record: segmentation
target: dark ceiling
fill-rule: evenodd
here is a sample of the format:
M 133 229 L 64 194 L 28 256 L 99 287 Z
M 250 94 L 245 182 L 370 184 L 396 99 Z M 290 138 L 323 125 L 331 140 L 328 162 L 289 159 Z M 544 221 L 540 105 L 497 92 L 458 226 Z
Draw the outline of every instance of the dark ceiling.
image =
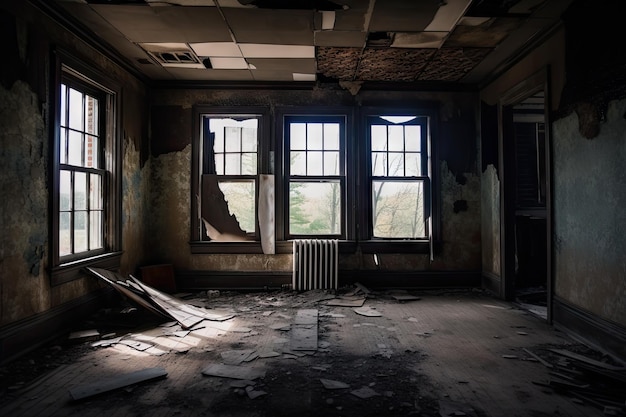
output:
M 534 40 L 554 27 L 571 0 L 336 0 L 154 0 L 55 0 L 69 19 L 101 41 L 147 78 L 154 81 L 265 81 L 412 82 L 477 84 L 484 81 L 507 65 Z

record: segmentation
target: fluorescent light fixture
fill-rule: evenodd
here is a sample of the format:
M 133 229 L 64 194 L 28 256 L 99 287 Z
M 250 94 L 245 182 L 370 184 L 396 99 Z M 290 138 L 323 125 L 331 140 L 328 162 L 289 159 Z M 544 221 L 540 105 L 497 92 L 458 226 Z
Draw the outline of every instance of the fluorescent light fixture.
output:
M 238 44 L 245 58 L 315 58 L 315 47 L 311 45 L 291 45 L 269 44 L 242 44 Z
M 423 31 L 433 31 L 438 32 L 451 31 L 468 8 L 472 0 L 446 0 L 446 2 L 442 2 L 430 24 Z
M 334 28 L 335 22 L 335 11 L 321 11 L 322 15 L 322 30 L 331 30 Z
M 213 69 L 249 69 L 248 64 L 244 58 L 210 57 L 211 65 Z
M 194 43 L 190 44 L 191 47 L 198 56 L 223 57 L 243 57 L 240 50 L 236 43 L 232 42 L 208 42 L 206 43 Z
M 297 73 L 293 73 L 293 80 L 296 81 L 315 81 L 316 79 L 316 75 L 314 74 Z

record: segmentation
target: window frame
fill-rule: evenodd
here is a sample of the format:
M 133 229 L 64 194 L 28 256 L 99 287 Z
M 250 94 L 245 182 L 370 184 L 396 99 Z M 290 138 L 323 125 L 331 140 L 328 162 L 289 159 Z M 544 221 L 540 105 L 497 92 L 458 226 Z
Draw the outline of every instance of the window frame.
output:
M 354 204 L 354 192 L 355 188 L 350 182 L 350 178 L 355 176 L 355 161 L 348 156 L 353 153 L 349 150 L 353 143 L 351 139 L 354 129 L 354 111 L 352 107 L 338 106 L 300 106 L 298 107 L 281 107 L 277 108 L 275 117 L 276 155 L 280 155 L 280 161 L 277 166 L 276 197 L 276 225 L 277 251 L 284 253 L 291 253 L 292 248 L 289 242 L 294 239 L 316 239 L 331 238 L 346 241 L 355 239 Z M 285 131 L 287 118 L 309 119 L 322 121 L 343 118 L 343 139 L 343 143 L 339 143 L 344 147 L 340 151 L 340 163 L 344 166 L 343 174 L 340 173 L 342 188 L 342 197 L 341 212 L 342 218 L 340 223 L 341 233 L 337 235 L 302 235 L 289 233 L 289 186 L 288 165 L 289 161 L 287 136 Z
M 361 108 L 359 114 L 360 129 L 357 138 L 359 159 L 366 162 L 360 164 L 359 179 L 361 186 L 359 192 L 359 202 L 360 206 L 358 222 L 359 226 L 358 243 L 363 253 L 431 253 L 438 250 L 441 238 L 439 190 L 439 169 L 440 165 L 437 151 L 439 139 L 438 130 L 438 110 L 434 104 L 417 107 L 375 107 L 371 106 Z M 373 205 L 371 194 L 371 185 L 374 177 L 371 170 L 372 156 L 369 118 L 381 116 L 415 116 L 425 119 L 427 152 L 423 157 L 428 163 L 426 167 L 426 175 L 430 180 L 426 182 L 428 200 L 426 210 L 427 225 L 430 229 L 430 234 L 425 238 L 382 238 L 373 236 Z
M 121 89 L 120 85 L 85 62 L 74 57 L 63 49 L 56 49 L 54 55 L 53 84 L 50 90 L 51 98 L 50 113 L 53 117 L 53 121 L 50 125 L 51 184 L 50 213 L 50 273 L 52 285 L 58 285 L 81 277 L 83 268 L 88 267 L 119 268 L 122 254 L 121 237 L 122 233 L 121 222 L 121 166 L 122 162 L 120 133 L 121 107 Z M 102 142 L 100 157 L 101 168 L 104 172 L 103 185 L 103 248 L 68 256 L 59 256 L 60 173 L 62 166 L 60 162 L 61 96 L 61 84 L 67 80 L 74 86 L 81 86 L 81 93 L 91 93 L 100 97 L 99 110 L 101 137 Z
M 272 158 L 270 140 L 270 116 L 268 108 L 260 106 L 228 106 L 194 105 L 192 112 L 193 116 L 192 125 L 193 130 L 192 139 L 192 164 L 191 193 L 190 246 L 192 254 L 228 253 L 247 254 L 254 254 L 263 253 L 259 233 L 258 220 L 255 225 L 255 240 L 235 242 L 216 242 L 201 239 L 203 227 L 201 217 L 201 202 L 200 198 L 203 170 L 203 141 L 205 116 L 225 117 L 230 116 L 259 116 L 257 155 L 257 171 L 255 183 L 256 187 L 255 193 L 258 198 L 259 186 L 259 175 L 272 173 Z M 258 219 L 258 209 L 254 216 Z

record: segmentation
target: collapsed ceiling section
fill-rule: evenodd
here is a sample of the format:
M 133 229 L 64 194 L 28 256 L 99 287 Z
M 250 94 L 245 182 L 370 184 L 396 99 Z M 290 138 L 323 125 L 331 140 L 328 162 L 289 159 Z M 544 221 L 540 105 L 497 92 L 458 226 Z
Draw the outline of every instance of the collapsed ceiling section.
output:
M 479 83 L 497 67 L 513 57 L 525 44 L 558 21 L 561 10 L 567 6 L 568 0 L 438 0 L 310 0 L 302 1 L 280 0 L 55 0 L 76 24 L 90 31 L 147 77 L 156 81 L 281 81 L 452 82 Z

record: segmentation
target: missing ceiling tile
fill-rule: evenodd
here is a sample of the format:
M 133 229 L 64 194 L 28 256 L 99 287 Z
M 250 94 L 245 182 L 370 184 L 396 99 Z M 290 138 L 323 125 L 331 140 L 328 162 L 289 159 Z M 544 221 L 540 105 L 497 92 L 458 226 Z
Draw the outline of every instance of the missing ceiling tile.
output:
M 366 43 L 368 47 L 388 47 L 392 46 L 394 34 L 391 32 L 369 32 L 367 39 L 367 43 Z
M 194 52 L 186 43 L 143 43 L 138 46 L 140 46 L 152 57 L 160 64 L 165 67 L 183 67 L 202 68 L 204 67 L 197 55 Z

